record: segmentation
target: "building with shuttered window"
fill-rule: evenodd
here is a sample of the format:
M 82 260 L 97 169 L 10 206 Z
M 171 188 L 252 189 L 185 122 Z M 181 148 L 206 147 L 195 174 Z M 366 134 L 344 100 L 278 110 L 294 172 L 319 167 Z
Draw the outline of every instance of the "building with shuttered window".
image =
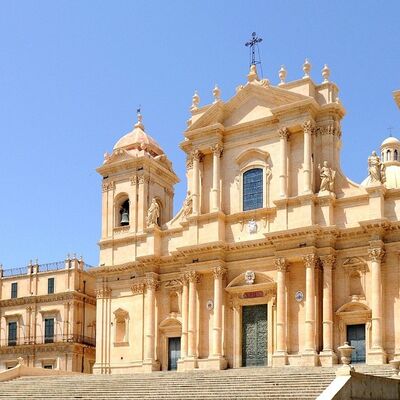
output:
M 78 372 L 91 372 L 95 359 L 96 298 L 94 290 L 95 280 L 89 273 L 90 267 L 74 257 L 61 262 L 46 264 L 31 263 L 28 267 L 9 269 L 0 269 L 0 371 L 16 366 L 18 357 L 23 357 L 26 365 L 47 368 Z

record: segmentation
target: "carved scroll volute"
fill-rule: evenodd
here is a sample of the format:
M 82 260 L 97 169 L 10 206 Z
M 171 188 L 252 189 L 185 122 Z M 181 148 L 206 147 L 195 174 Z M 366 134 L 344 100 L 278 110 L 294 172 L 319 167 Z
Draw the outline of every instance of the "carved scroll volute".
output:
M 380 262 L 383 260 L 385 253 L 384 249 L 381 247 L 372 247 L 368 249 L 368 255 L 371 261 L 376 262 Z
M 282 272 L 286 272 L 287 270 L 288 264 L 286 258 L 282 257 L 278 257 L 274 259 L 274 264 L 277 271 Z
M 200 150 L 194 150 L 191 152 L 191 156 L 192 160 L 195 160 L 200 162 L 202 159 L 203 155 Z
M 308 268 L 314 268 L 318 266 L 318 257 L 314 254 L 313 253 L 303 256 L 303 261 L 307 269 Z

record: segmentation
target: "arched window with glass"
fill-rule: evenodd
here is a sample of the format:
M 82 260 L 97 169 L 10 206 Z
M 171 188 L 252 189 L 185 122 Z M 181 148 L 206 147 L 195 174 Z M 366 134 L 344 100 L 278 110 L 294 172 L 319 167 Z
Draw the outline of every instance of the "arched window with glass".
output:
M 263 169 L 259 168 L 253 168 L 243 173 L 243 211 L 251 210 L 261 208 L 263 207 Z

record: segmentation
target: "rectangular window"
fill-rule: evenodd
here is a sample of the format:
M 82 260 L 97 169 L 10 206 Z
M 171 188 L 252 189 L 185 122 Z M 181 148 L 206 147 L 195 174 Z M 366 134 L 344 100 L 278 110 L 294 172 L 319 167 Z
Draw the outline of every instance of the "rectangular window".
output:
M 243 175 L 243 211 L 261 208 L 263 207 L 263 170 L 259 168 L 255 168 L 245 172 Z
M 54 341 L 54 318 L 46 318 L 45 321 L 45 343 L 53 343 Z
M 48 281 L 48 294 L 52 294 L 54 293 L 55 283 L 55 278 L 49 278 Z
M 18 294 L 18 284 L 19 283 L 15 282 L 11 284 L 11 298 L 17 298 Z
M 17 322 L 9 322 L 8 325 L 8 346 L 15 346 L 17 343 Z

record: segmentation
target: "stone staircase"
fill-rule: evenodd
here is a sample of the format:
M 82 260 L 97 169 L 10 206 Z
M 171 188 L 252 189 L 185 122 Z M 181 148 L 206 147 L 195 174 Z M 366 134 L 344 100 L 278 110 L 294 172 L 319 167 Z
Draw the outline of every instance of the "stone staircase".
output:
M 335 377 L 335 368 L 316 368 L 286 367 L 282 368 L 245 368 L 222 371 L 196 371 L 188 373 L 166 372 L 158 372 L 150 374 L 118 375 L 75 375 L 52 377 L 27 377 L 0 383 L 0 399 L 63 399 L 93 399 L 97 400 L 108 399 L 116 399 L 120 400 L 129 399 L 175 400 L 186 399 L 196 400 L 205 399 L 274 399 L 278 400 L 293 399 L 299 400 L 316 399 Z M 390 376 L 391 372 L 388 366 L 375 367 L 367 366 L 358 366 L 355 371 L 382 376 Z

